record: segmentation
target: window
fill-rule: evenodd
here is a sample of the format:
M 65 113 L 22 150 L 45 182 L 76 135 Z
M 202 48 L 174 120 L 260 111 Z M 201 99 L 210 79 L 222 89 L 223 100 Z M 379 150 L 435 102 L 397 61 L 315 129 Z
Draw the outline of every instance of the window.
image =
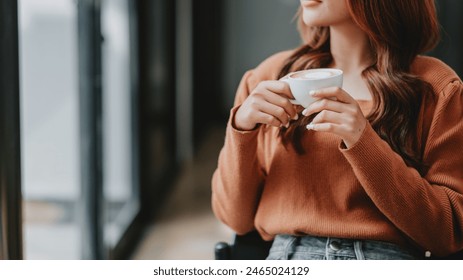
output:
M 77 30 L 77 6 L 74 0 L 20 0 L 19 4 L 21 100 L 21 122 L 22 178 L 24 205 L 24 258 L 29 259 L 79 259 L 81 238 L 78 208 L 81 197 L 79 159 L 79 126 Z
M 134 83 L 135 61 L 134 49 L 135 45 L 134 34 L 131 30 L 130 14 L 131 10 L 130 1 L 126 0 L 103 1 L 101 18 L 103 39 L 102 52 L 103 86 L 103 176 L 103 192 L 105 217 L 104 242 L 110 252 L 115 247 L 139 209 L 137 188 L 138 183 L 136 169 L 137 157 L 136 140 L 137 130 L 135 108 L 137 91 Z
M 22 172 L 24 207 L 24 254 L 26 259 L 55 259 L 110 258 L 139 211 L 138 180 L 137 119 L 137 101 L 135 37 L 133 22 L 133 1 L 123 0 L 95 1 L 54 0 L 21 0 L 19 8 L 20 21 L 21 103 L 21 126 Z

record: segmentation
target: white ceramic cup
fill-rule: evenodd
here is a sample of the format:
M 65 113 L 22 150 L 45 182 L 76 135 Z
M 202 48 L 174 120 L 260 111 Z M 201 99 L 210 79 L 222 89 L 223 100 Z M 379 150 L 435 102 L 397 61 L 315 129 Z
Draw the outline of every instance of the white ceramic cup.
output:
M 303 70 L 290 73 L 279 80 L 287 82 L 295 99 L 290 99 L 291 103 L 302 106 L 306 108 L 315 101 L 318 100 L 310 95 L 310 91 L 331 87 L 342 87 L 343 81 L 343 70 L 332 68 L 315 68 L 313 69 Z

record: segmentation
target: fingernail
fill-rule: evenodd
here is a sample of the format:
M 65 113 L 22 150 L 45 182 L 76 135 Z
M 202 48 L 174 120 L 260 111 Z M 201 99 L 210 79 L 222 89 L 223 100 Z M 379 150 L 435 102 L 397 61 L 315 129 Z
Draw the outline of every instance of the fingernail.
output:
M 314 124 L 310 123 L 306 126 L 307 131 L 308 130 L 313 130 L 314 128 Z
M 287 128 L 289 128 L 290 124 L 289 122 L 284 126 Z
M 293 120 L 298 120 L 299 116 L 297 113 L 296 113 L 294 117 L 293 116 Z
M 315 90 L 311 90 L 310 92 L 309 90 L 309 95 L 313 96 L 314 94 L 315 96 L 316 92 Z
M 306 116 L 308 115 L 306 114 L 308 110 L 307 108 L 303 110 L 302 113 L 305 117 Z

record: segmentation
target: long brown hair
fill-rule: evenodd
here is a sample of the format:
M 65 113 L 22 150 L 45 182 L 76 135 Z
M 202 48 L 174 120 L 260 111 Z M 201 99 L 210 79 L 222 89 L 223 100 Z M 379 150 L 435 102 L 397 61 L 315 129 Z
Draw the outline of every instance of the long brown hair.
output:
M 420 111 L 422 99 L 426 96 L 433 96 L 431 85 L 410 73 L 410 67 L 416 56 L 431 50 L 435 47 L 439 39 L 439 29 L 434 0 L 345 0 L 354 22 L 367 34 L 374 57 L 374 63 L 362 71 L 362 77 L 366 82 L 371 93 L 374 106 L 367 118 L 380 137 L 389 143 L 392 149 L 401 155 L 408 165 L 421 169 L 423 165 L 417 138 L 417 122 Z M 328 66 L 332 61 L 330 50 L 330 36 L 328 27 L 306 27 L 302 21 L 301 11 L 299 10 L 298 26 L 301 36 L 305 43 L 288 58 L 280 72 L 279 77 L 283 77 L 291 71 Z M 302 136 L 305 130 L 305 126 L 314 116 L 301 118 L 287 129 L 281 128 L 280 135 L 285 145 L 291 144 L 298 153 L 304 153 L 301 142 Z

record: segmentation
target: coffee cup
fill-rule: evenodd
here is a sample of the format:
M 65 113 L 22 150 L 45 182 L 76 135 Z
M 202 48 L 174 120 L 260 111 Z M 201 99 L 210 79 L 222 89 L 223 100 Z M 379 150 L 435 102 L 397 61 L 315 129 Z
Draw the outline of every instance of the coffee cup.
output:
M 343 81 L 343 70 L 332 68 L 315 68 L 313 69 L 303 70 L 290 73 L 281 79 L 280 80 L 285 82 L 289 85 L 291 92 L 295 99 L 290 99 L 291 103 L 302 106 L 306 108 L 317 99 L 310 95 L 310 91 L 331 87 L 342 87 Z

